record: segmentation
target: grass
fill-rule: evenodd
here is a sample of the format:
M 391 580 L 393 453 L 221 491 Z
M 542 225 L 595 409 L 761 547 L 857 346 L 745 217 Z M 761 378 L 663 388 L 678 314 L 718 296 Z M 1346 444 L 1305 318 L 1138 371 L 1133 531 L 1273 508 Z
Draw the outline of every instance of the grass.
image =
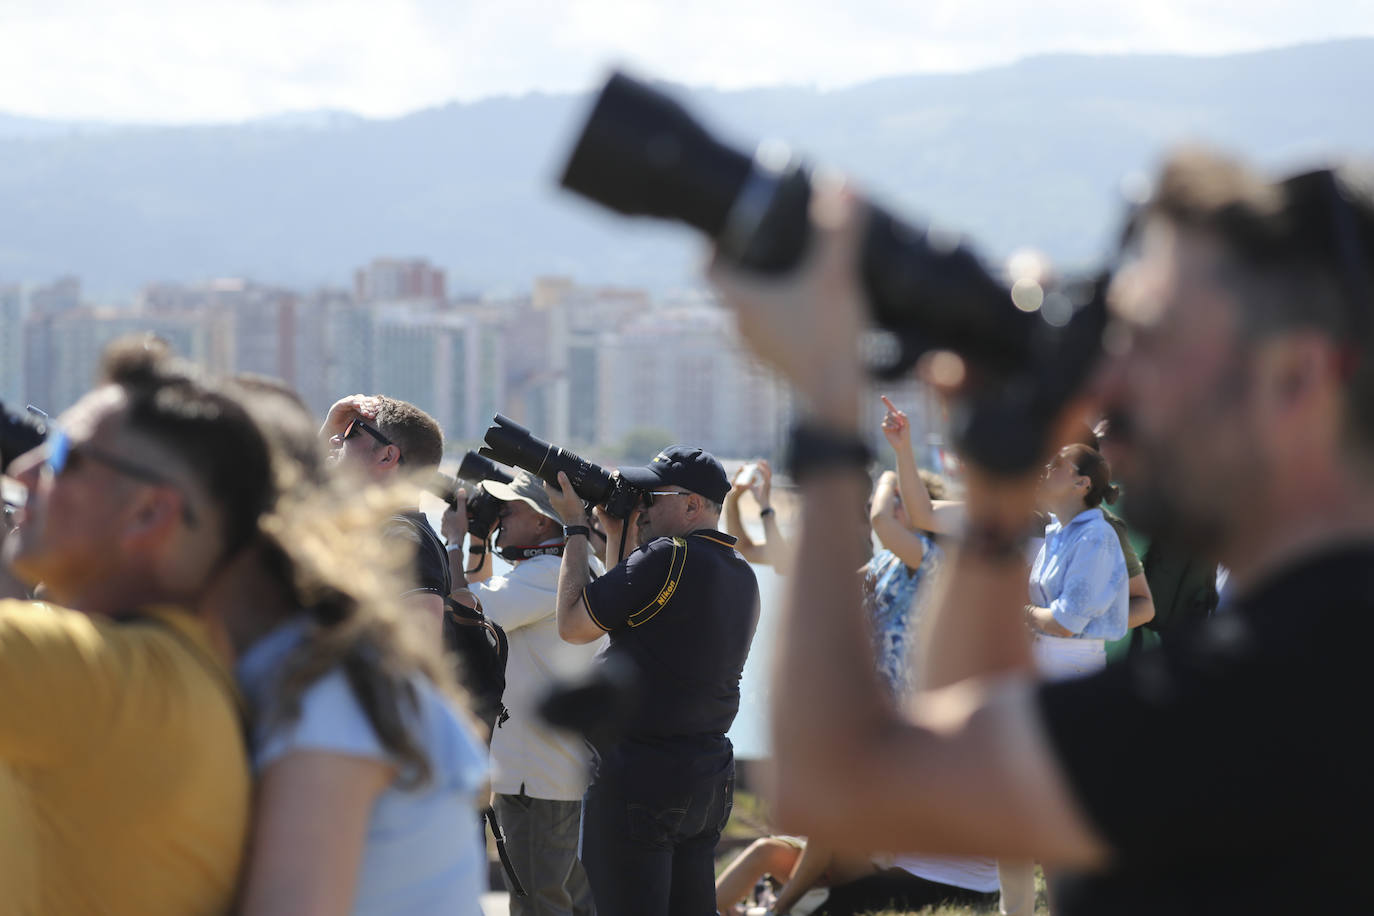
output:
M 732 816 L 724 829 L 717 857 L 717 871 L 721 868 L 751 841 L 778 832 L 772 828 L 767 803 L 756 794 L 736 787 Z M 996 907 L 988 908 L 946 906 L 922 909 L 918 911 L 898 910 L 877 910 L 863 916 L 957 916 L 986 916 L 997 912 Z M 1035 911 L 1036 916 L 1048 916 L 1049 912 L 1043 876 L 1038 866 L 1036 872 L 1037 897 Z

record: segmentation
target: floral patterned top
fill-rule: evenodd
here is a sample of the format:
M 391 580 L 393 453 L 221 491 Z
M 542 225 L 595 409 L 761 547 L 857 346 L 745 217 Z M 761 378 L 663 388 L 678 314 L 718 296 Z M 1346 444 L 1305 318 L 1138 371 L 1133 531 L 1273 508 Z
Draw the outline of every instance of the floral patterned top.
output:
M 943 553 L 930 536 L 921 531 L 917 533 L 925 547 L 921 564 L 913 570 L 888 549 L 879 549 L 863 569 L 863 579 L 865 606 L 872 622 L 878 668 L 895 697 L 909 694 L 913 684 L 909 660 L 916 622 L 920 619 L 926 597 L 933 591 L 927 585 L 937 576 L 943 561 Z

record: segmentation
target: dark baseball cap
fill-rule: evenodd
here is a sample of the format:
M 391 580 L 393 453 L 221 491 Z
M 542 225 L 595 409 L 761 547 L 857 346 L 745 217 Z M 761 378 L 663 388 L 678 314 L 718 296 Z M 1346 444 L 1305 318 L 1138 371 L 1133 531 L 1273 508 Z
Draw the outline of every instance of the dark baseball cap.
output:
M 722 503 L 730 489 L 730 481 L 722 465 L 714 456 L 700 448 L 680 445 L 664 448 L 647 467 L 619 468 L 620 475 L 630 484 L 649 490 L 665 484 L 677 486 L 705 497 L 714 503 Z

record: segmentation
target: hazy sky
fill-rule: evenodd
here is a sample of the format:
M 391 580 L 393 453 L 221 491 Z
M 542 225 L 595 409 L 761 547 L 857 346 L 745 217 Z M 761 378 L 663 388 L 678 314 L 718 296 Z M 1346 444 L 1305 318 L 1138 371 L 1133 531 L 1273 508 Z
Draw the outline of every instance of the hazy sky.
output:
M 171 122 L 234 120 L 287 111 L 332 108 L 386 117 L 441 103 L 537 89 L 570 90 L 593 86 L 612 62 L 683 83 L 731 88 L 786 83 L 831 87 L 898 73 L 973 69 L 1047 51 L 1224 53 L 1337 37 L 1374 35 L 1374 0 L 1121 0 L 673 0 L 242 0 L 224 4 L 179 0 L 0 0 L 0 112 L 47 117 Z

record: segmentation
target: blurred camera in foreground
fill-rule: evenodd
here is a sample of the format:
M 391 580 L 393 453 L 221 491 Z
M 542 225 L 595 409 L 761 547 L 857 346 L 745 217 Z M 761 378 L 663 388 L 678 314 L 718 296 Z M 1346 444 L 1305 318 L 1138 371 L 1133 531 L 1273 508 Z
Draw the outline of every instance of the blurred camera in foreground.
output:
M 877 206 L 869 206 L 865 220 L 858 272 L 873 323 L 893 336 L 897 345 L 870 365 L 878 375 L 892 377 L 907 371 L 926 351 L 949 350 L 963 357 L 981 390 L 1021 389 L 1023 403 L 1012 403 L 998 413 L 1027 427 L 1009 436 L 1033 439 L 1039 423 L 1080 387 L 1100 354 L 1105 318 L 1105 271 L 1089 280 L 1053 288 L 1015 289 L 986 270 L 972 249 L 955 236 L 904 222 Z M 619 72 L 604 84 L 561 177 L 562 186 L 619 213 L 674 219 L 696 228 L 714 241 L 719 255 L 749 270 L 780 275 L 796 267 L 806 254 L 811 230 L 809 212 L 813 191 L 811 169 L 780 145 L 765 144 L 752 156 L 720 142 L 670 97 Z M 987 457 L 990 467 L 1024 468 L 1038 460 L 1039 442 L 1005 448 L 1006 436 L 992 430 L 990 442 L 964 442 Z
M 14 459 L 42 444 L 47 436 L 47 426 L 43 419 L 31 411 L 22 413 L 11 411 L 0 401 L 0 472 L 5 471 Z

